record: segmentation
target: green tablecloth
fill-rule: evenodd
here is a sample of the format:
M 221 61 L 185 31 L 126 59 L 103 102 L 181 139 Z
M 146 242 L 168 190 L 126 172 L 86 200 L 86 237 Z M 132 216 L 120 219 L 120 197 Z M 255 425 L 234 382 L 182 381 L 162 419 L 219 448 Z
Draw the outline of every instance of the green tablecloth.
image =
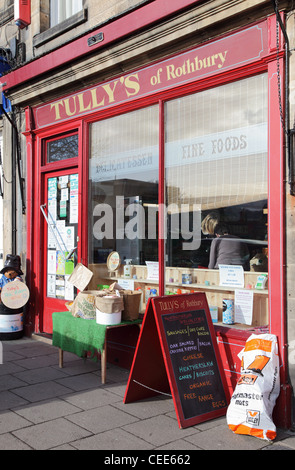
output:
M 60 348 L 65 351 L 71 352 L 80 357 L 84 356 L 85 352 L 90 352 L 93 359 L 97 359 L 97 351 L 102 352 L 104 345 L 107 325 L 101 325 L 96 323 L 96 320 L 88 320 L 73 316 L 68 310 L 64 312 L 54 312 L 52 316 L 53 322 L 53 329 L 52 344 Z M 137 320 L 133 321 L 124 321 L 116 326 L 131 325 L 141 323 L 141 320 Z

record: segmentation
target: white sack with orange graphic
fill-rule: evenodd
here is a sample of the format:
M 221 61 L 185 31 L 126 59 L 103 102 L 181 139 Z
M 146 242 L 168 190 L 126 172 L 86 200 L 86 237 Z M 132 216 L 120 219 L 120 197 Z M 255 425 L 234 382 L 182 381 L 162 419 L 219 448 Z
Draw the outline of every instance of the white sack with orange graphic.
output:
M 271 334 L 265 334 L 257 335 L 253 334 L 247 340 L 244 349 L 238 354 L 241 361 L 241 375 L 231 399 L 227 412 L 227 422 L 230 429 L 237 434 L 243 434 L 250 435 L 267 440 L 273 440 L 276 436 L 276 427 L 272 420 L 272 414 L 275 403 L 280 391 L 279 364 L 277 337 Z

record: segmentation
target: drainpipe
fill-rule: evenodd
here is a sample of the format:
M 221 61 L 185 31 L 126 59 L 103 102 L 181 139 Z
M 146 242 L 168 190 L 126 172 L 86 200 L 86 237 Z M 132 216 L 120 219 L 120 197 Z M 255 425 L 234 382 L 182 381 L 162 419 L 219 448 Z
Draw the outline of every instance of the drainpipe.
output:
M 9 115 L 4 108 L 2 103 L 0 103 L 1 108 L 3 113 L 6 117 L 10 123 L 12 127 L 12 252 L 16 253 L 17 246 L 16 239 L 16 234 L 17 228 L 16 219 L 17 205 L 16 200 L 17 196 L 16 173 L 16 168 L 18 171 L 18 176 L 19 180 L 20 192 L 22 204 L 22 214 L 26 214 L 26 208 L 24 199 L 23 182 L 24 181 L 21 175 L 20 163 L 21 157 L 19 141 L 18 136 L 18 130 L 16 125 L 14 121 Z
M 12 128 L 12 205 L 11 203 L 12 209 L 12 253 L 16 253 L 17 246 L 16 245 L 16 146 L 15 131 L 13 127 Z
M 22 204 L 22 214 L 26 214 L 26 209 L 24 197 L 23 184 L 24 180 L 21 175 L 21 171 L 20 164 L 21 157 L 20 146 L 18 136 L 18 130 L 14 120 L 11 119 L 9 115 L 4 108 L 2 103 L 0 103 L 1 108 L 3 113 L 6 117 L 10 123 L 12 127 L 12 134 L 15 144 L 15 153 L 17 157 L 13 159 L 15 165 L 14 166 L 14 171 L 16 175 L 16 171 L 15 169 L 17 164 L 19 181 L 20 185 L 20 192 Z
M 290 195 L 295 195 L 294 184 L 295 180 L 294 169 L 294 151 L 291 152 L 291 141 L 293 146 L 293 141 L 295 133 L 295 129 L 294 128 L 290 130 L 289 125 L 289 39 L 278 8 L 278 0 L 271 0 L 272 2 L 277 21 L 278 22 L 284 37 L 285 41 L 286 52 L 285 63 L 285 123 L 283 123 L 285 137 L 286 151 L 288 167 L 288 182 L 290 189 Z
M 283 121 L 282 111 L 280 102 L 280 110 L 282 123 L 284 131 L 286 146 L 286 150 L 288 169 L 288 180 L 290 195 L 295 196 L 295 179 L 294 168 L 295 170 L 294 153 L 295 148 L 294 146 L 295 128 L 293 122 L 293 129 L 290 129 L 289 120 L 289 64 L 290 60 L 289 55 L 290 52 L 288 36 L 280 15 L 278 5 L 278 0 L 272 0 L 273 7 L 275 12 L 277 21 L 283 34 L 285 41 L 286 52 L 285 63 L 285 124 Z M 286 412 L 290 405 L 291 408 L 291 413 L 293 416 L 294 410 L 294 391 L 288 375 L 288 368 L 289 362 L 287 354 L 288 343 L 287 336 L 287 317 L 284 332 L 283 331 L 284 336 L 282 339 L 285 357 L 284 383 L 282 383 L 282 391 L 284 391 L 284 404 L 285 408 L 284 412 Z M 291 416 L 290 418 L 291 426 L 295 418 Z M 286 421 L 290 420 L 286 415 Z

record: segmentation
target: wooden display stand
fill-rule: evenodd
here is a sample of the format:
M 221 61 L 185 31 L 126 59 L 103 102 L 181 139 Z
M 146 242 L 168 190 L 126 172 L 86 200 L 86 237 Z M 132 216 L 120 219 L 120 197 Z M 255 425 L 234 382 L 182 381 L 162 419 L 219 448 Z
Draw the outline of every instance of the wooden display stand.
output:
M 234 299 L 235 293 L 235 289 L 230 287 L 224 287 L 219 285 L 219 270 L 178 268 L 166 267 L 166 290 L 173 293 L 205 292 L 209 306 L 218 306 L 218 322 L 222 325 L 222 300 L 225 298 L 230 299 Z M 248 271 L 244 271 L 245 289 L 250 289 L 254 291 L 253 310 L 253 316 L 252 325 L 237 324 L 233 327 L 242 329 L 252 327 L 256 327 L 268 325 L 268 289 L 261 290 L 255 289 L 258 276 L 262 273 Z M 88 288 L 91 289 L 96 289 L 98 284 L 110 284 L 116 280 L 120 284 L 120 279 L 124 279 L 122 266 L 114 273 L 110 277 L 106 264 L 93 264 L 88 267 L 94 274 L 93 278 Z M 143 292 L 143 309 L 141 313 L 145 312 L 145 293 L 148 288 L 156 288 L 158 291 L 158 282 L 147 279 L 147 267 L 134 265 L 131 277 L 132 279 L 134 275 L 134 288 L 140 288 Z M 192 284 L 182 284 L 182 275 L 188 273 L 192 276 Z

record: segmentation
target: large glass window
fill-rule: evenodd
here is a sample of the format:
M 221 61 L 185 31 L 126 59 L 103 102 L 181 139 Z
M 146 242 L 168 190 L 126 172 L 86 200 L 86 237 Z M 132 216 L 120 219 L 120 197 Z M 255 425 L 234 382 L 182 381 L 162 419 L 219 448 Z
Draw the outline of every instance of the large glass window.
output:
M 152 261 L 158 261 L 157 220 L 156 209 L 148 221 L 149 216 L 158 203 L 158 149 L 159 145 L 158 106 L 156 105 L 101 121 L 92 124 L 90 128 L 89 194 L 89 263 L 105 263 L 108 255 L 112 251 L 118 251 L 122 261 L 130 259 L 133 265 L 145 264 L 145 260 Z
M 167 266 L 178 266 L 196 268 L 209 266 L 209 253 L 214 231 L 210 226 L 209 219 L 225 223 L 230 234 L 246 242 L 244 270 L 249 270 L 249 262 L 257 253 L 261 253 L 261 259 L 267 251 L 267 74 L 256 76 L 194 94 L 167 102 L 165 107 L 166 131 L 165 153 L 166 175 L 166 199 L 168 211 Z M 232 261 L 224 264 L 239 264 L 233 256 Z M 267 271 L 267 262 L 263 265 Z
M 139 287 L 144 293 L 144 299 L 161 292 L 172 294 L 194 290 L 205 290 L 210 308 L 214 309 L 217 321 L 222 321 L 223 299 L 234 300 L 236 286 L 250 290 L 255 288 L 259 273 L 263 273 L 266 280 L 268 268 L 267 254 L 268 240 L 267 230 L 268 216 L 268 157 L 267 146 L 268 112 L 267 73 L 255 76 L 164 102 L 163 109 L 164 133 L 160 135 L 159 106 L 155 105 L 90 124 L 89 197 L 89 226 L 88 257 L 97 278 L 103 281 L 107 278 L 115 279 L 125 277 L 125 269 L 120 268 L 116 274 L 108 274 L 106 264 L 109 252 L 118 251 L 123 265 L 130 260 L 135 288 Z M 252 325 L 264 325 L 268 323 L 267 288 L 261 288 L 255 295 L 250 315 L 246 318 L 243 311 L 234 322 Z M 158 214 L 164 217 L 165 253 L 165 286 L 159 286 L 159 276 L 156 270 L 160 263 L 158 249 Z M 158 197 L 159 179 L 159 148 L 164 148 L 165 174 L 162 183 L 165 190 L 165 206 L 160 209 Z M 232 272 L 238 273 L 234 279 L 226 279 L 226 288 L 220 281 L 221 270 L 226 269 L 226 277 Z

